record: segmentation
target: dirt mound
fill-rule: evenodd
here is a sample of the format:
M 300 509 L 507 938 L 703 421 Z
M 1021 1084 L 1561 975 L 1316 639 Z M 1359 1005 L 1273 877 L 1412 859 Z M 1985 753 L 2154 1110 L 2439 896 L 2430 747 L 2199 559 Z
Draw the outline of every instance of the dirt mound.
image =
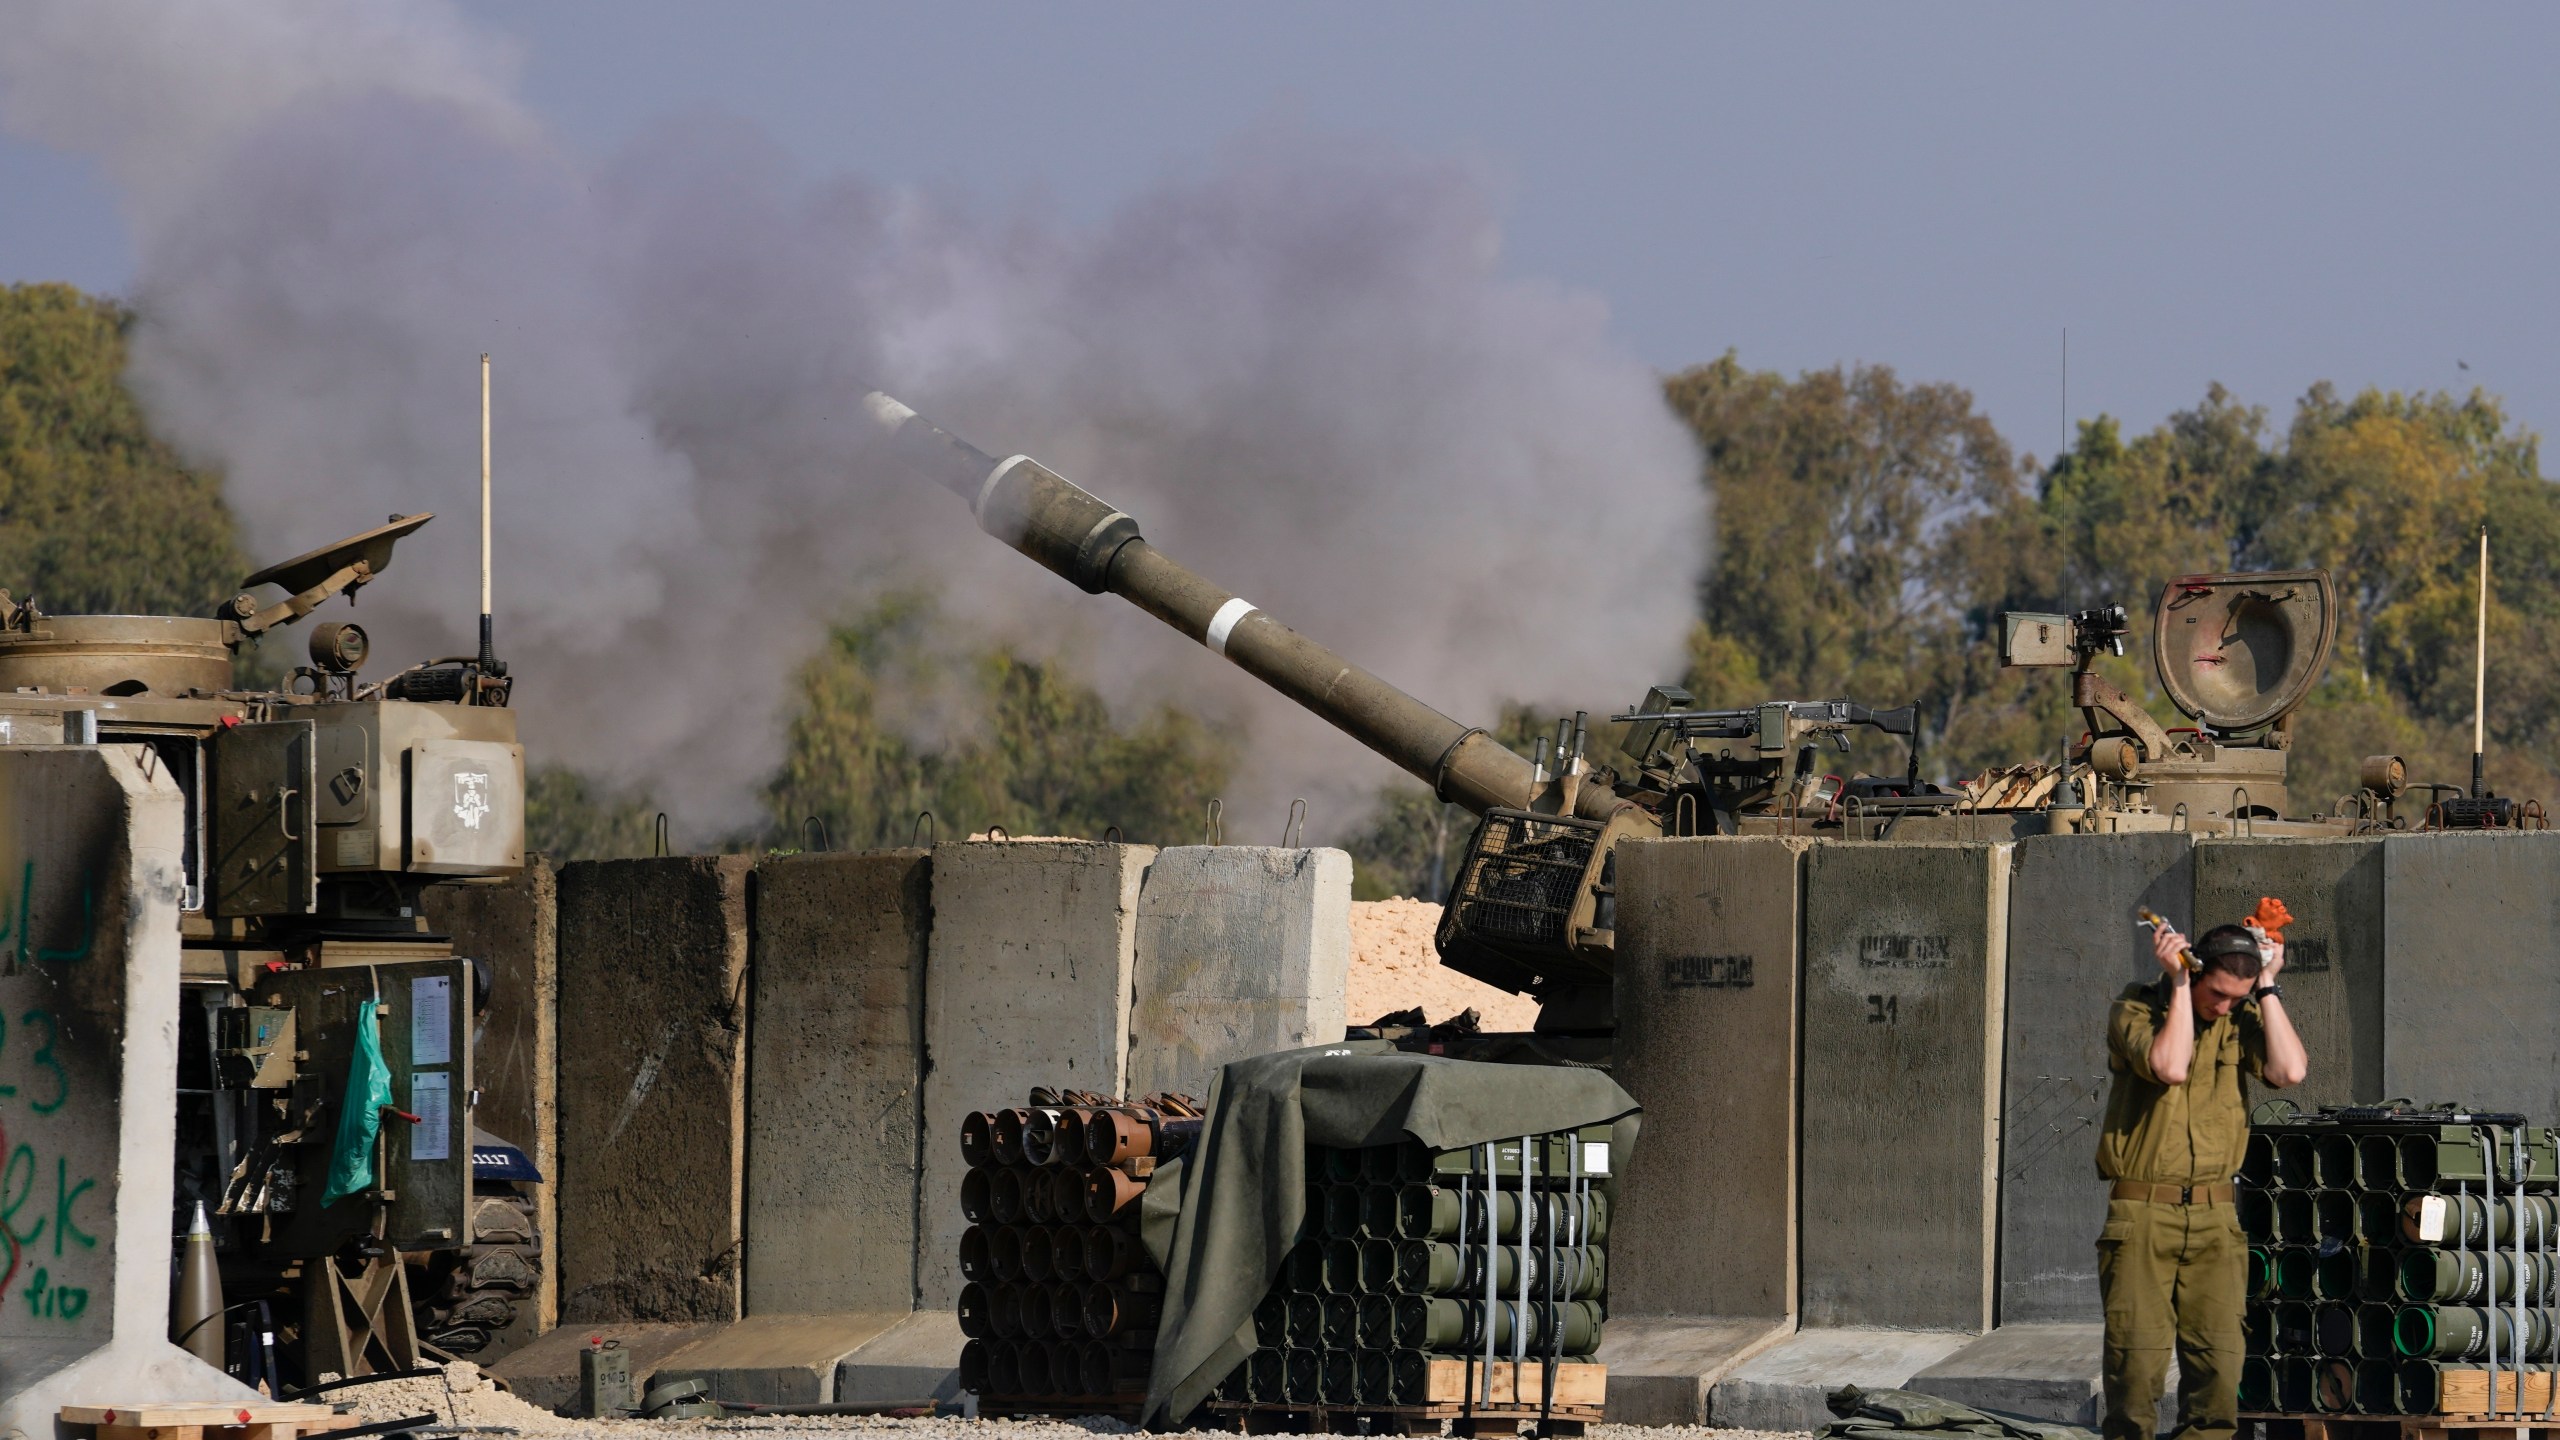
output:
M 1360 1025 L 1397 1010 L 1420 1006 L 1432 1022 L 1444 1021 L 1465 1009 L 1476 1008 L 1486 1031 L 1525 1031 L 1531 1029 L 1539 1006 L 1531 997 L 1510 994 L 1440 966 L 1432 942 L 1444 908 L 1437 903 L 1407 898 L 1351 903 L 1352 956 L 1348 980 L 1346 1012 L 1349 1024 Z

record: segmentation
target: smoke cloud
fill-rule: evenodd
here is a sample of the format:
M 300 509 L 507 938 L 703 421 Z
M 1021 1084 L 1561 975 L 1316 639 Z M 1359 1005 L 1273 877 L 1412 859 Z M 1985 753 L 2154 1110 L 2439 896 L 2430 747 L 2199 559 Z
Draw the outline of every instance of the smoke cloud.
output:
M 1453 715 L 1483 724 L 1503 698 L 1620 703 L 1676 672 L 1707 533 L 1694 449 L 1595 298 L 1505 273 L 1489 186 L 1467 168 L 1273 124 L 1230 142 L 1088 226 L 847 176 L 813 176 L 743 123 L 672 123 L 602 160 L 572 152 L 515 98 L 510 49 L 435 0 L 44 0 L 7 6 L 10 44 L 0 48 L 0 125 L 96 159 L 119 184 L 139 253 L 133 380 L 156 426 L 195 460 L 221 467 L 254 555 L 277 559 L 409 511 L 440 511 L 358 606 L 381 655 L 404 662 L 473 647 L 478 354 L 496 355 L 497 611 L 531 757 L 652 784 L 696 837 L 754 817 L 756 787 L 778 757 L 788 679 L 838 613 L 884 585 L 928 583 L 979 630 L 1076 653 L 1124 704 L 1173 699 L 1244 724 L 1253 749 L 1228 810 L 1246 840 L 1294 794 L 1315 797 L 1318 833 L 1348 831 L 1386 766 L 1118 600 L 1083 595 L 977 532 L 960 502 L 894 471 L 870 446 L 854 402 L 883 387 L 993 454 L 1028 452 L 1139 517 L 1158 545 Z

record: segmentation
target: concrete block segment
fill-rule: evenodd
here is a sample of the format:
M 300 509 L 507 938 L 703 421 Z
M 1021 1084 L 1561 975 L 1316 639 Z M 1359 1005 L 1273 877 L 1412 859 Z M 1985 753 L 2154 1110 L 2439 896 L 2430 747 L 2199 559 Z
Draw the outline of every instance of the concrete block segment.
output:
M 881 1403 L 925 1399 L 949 1401 L 959 1397 L 958 1357 L 966 1341 L 952 1311 L 927 1309 L 911 1315 L 846 1358 L 838 1369 L 837 1400 L 841 1403 Z
M 9 1244 L 0 1253 L 0 1437 L 52 1437 L 64 1403 L 255 1400 L 256 1395 L 168 1342 L 179 995 L 182 795 L 163 765 L 138 763 L 133 747 L 0 747 L 0 911 L 12 922 L 0 949 L 0 1128 L 7 1147 Z
M 2383 1062 L 2384 844 L 2382 838 L 2261 840 L 2208 838 L 2197 842 L 2193 916 L 2198 927 L 2239 922 L 2264 895 L 2282 898 L 2296 919 L 2288 931 L 2288 960 L 2282 979 L 2286 1008 L 2306 1047 L 2310 1073 L 2305 1084 L 2284 1094 L 2307 1109 L 2329 1103 L 2373 1102 L 2384 1098 Z
M 1145 874 L 1138 902 L 1127 1086 L 1135 1094 L 1174 1091 L 1205 1099 L 1211 1077 L 1225 1063 L 1257 1055 L 1340 1040 L 1344 1036 L 1352 866 L 1348 854 L 1340 850 L 1237 846 L 1179 846 L 1158 851 Z
M 777 1405 L 805 1405 L 835 1403 L 839 1364 L 908 1316 L 904 1312 L 846 1314 L 748 1316 L 661 1358 L 645 1377 L 648 1385 L 701 1378 L 718 1401 Z
M 750 1043 L 745 1307 L 749 1317 L 827 1312 L 907 1312 L 913 1303 L 922 1107 L 926 966 L 932 921 L 930 853 L 919 849 L 857 854 L 811 854 L 766 862 L 757 868 Z
M 1968 1337 L 1955 1333 L 1876 1329 L 1840 1328 L 1799 1332 L 1739 1364 L 1711 1393 L 1708 1422 L 1718 1428 L 1797 1432 L 1815 1431 L 1834 1420 L 1824 1400 L 1830 1392 L 1850 1383 L 1865 1388 L 1904 1388 L 1913 1376 L 1965 1346 Z
M 1917 1373 L 1904 1387 L 1978 1408 L 2094 1428 L 2102 1417 L 2103 1393 L 2100 1370 L 2103 1344 L 2103 1323 L 2006 1324 Z M 2158 1413 L 2157 1429 L 2164 1434 L 2175 1425 L 2177 1368 L 2173 1357 Z
M 1802 1017 L 1802 1324 L 1807 1327 L 1875 1327 L 1979 1333 L 1992 1322 L 1998 1140 L 2011 844 L 1820 842 L 1806 860 Z
M 492 980 L 490 1003 L 473 1058 L 473 1075 L 482 1092 L 473 1123 L 523 1148 L 546 1178 L 535 1193 L 538 1227 L 547 1244 L 556 1244 L 559 1165 L 557 1118 L 558 996 L 556 929 L 557 874 L 544 858 L 532 854 L 523 872 L 502 881 L 446 884 L 428 889 L 421 901 L 429 925 L 452 936 L 456 954 L 487 962 Z M 477 1358 L 493 1360 L 551 1328 L 557 1317 L 557 1264 L 545 1264 L 534 1304 L 520 1307 L 517 1320 Z
M 1606 1418 L 1614 1424 L 1701 1426 L 1708 1422 L 1711 1391 L 1742 1362 L 1788 1334 L 1787 1325 L 1763 1319 L 1707 1319 L 1673 1316 L 1611 1315 L 1596 1359 L 1608 1367 Z
M 2554 946 L 2554 896 L 2560 896 L 2560 833 L 2398 835 L 2383 842 L 2385 952 L 2390 956 L 2383 1024 L 2382 1095 L 2522 1111 L 2536 1124 L 2560 1122 L 2560 947 Z M 2312 1052 L 2315 1076 L 2322 1061 Z
M 564 867 L 559 877 L 560 1094 L 561 1180 L 559 1200 L 560 1313 L 564 1325 L 604 1321 L 717 1322 L 739 1318 L 746 1119 L 748 884 L 752 861 L 722 856 L 580 862 Z
M 1784 1322 L 1794 1316 L 1797 1285 L 1796 1071 L 1799 904 L 1806 840 L 1718 837 L 1626 842 L 1618 850 L 1618 950 L 1614 1075 L 1645 1108 L 1643 1141 L 1618 1184 L 1622 1207 L 1611 1245 L 1613 1314 L 1732 1317 Z
M 957 1136 L 970 1111 L 1020 1103 L 1033 1086 L 1046 1085 L 1118 1094 L 1126 1084 L 1137 914 L 1142 880 L 1154 847 L 1078 841 L 948 842 L 933 850 L 933 923 L 927 974 L 924 1170 L 916 1272 L 920 1306 L 948 1310 L 957 1300 L 956 1252 L 965 1224 L 957 1203 L 963 1164 Z
M 511 1392 L 527 1402 L 563 1414 L 576 1414 L 580 1395 L 580 1353 L 591 1340 L 606 1340 L 630 1351 L 634 1379 L 645 1379 L 668 1357 L 724 1328 L 705 1324 L 611 1323 L 583 1325 L 552 1331 L 488 1366 L 489 1373 L 503 1381 Z
M 2093 1159 L 2110 1085 L 2104 1030 L 2108 1006 L 2125 984 L 2161 974 L 2134 912 L 2145 906 L 2187 928 L 2194 881 L 2193 840 L 2183 832 L 2037 836 L 2018 842 L 2011 883 L 2001 1146 L 2000 1322 L 2098 1322 L 2103 1316 L 2097 1288 L 2095 1240 L 2104 1224 L 2107 1198 Z

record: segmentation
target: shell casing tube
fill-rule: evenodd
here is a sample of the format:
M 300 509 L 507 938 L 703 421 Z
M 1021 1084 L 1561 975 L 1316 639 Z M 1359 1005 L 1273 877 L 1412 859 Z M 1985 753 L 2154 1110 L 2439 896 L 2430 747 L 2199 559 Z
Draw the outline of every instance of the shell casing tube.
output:
M 2394 1333 L 2397 1311 L 2395 1305 L 2373 1300 L 2359 1306 L 2356 1313 L 2356 1353 L 2367 1359 L 2397 1359 L 2398 1354 Z
M 2341 1303 L 2329 1303 L 2317 1307 L 2314 1318 L 2314 1340 L 2319 1351 L 2323 1356 L 2352 1357 L 2356 1352 L 2357 1331 L 2355 1314 L 2351 1306 Z
M 2402 1355 L 2415 1359 L 2462 1361 L 2485 1359 L 2493 1350 L 2509 1363 L 2518 1357 L 2530 1361 L 2549 1360 L 2553 1353 L 2553 1330 L 2548 1311 L 2527 1311 L 2520 1338 L 2514 1312 L 2477 1306 L 2411 1306 L 2401 1310 L 2394 1323 L 2394 1346 Z
M 2239 1404 L 2244 1411 L 2263 1411 L 2271 1408 L 2274 1402 L 2275 1384 L 2273 1367 L 2266 1358 L 2252 1356 L 2244 1359 L 2239 1379 Z
M 1024 1334 L 1022 1307 L 1023 1292 L 1018 1285 L 1000 1284 L 989 1288 L 986 1294 L 986 1312 L 988 1324 L 994 1336 L 1008 1341 L 1019 1338 Z
M 2355 1368 L 2355 1410 L 2361 1414 L 2384 1415 L 2398 1413 L 2398 1361 L 2388 1358 L 2367 1358 L 2357 1361 Z
M 1508 1349 L 1514 1340 L 1513 1322 L 1524 1311 L 1507 1301 L 1411 1296 L 1397 1300 L 1397 1339 L 1400 1347 L 1453 1351 L 1481 1351 L 1487 1340 L 1486 1315 L 1492 1315 L 1491 1344 Z M 1594 1302 L 1578 1301 L 1554 1306 L 1533 1303 L 1525 1309 L 1530 1323 L 1523 1341 L 1543 1349 L 1549 1342 L 1549 1327 L 1562 1318 L 1561 1353 L 1582 1356 L 1597 1349 L 1602 1327 L 1599 1306 Z
M 1087 1286 L 1084 1282 L 1061 1279 L 1050 1285 L 1050 1305 L 1054 1332 L 1058 1338 L 1079 1341 L 1086 1336 L 1084 1313 Z
M 1395 1347 L 1395 1297 L 1384 1294 L 1370 1294 L 1358 1298 L 1358 1343 L 1363 1350 L 1385 1351 Z
M 1321 1351 L 1311 1348 L 1297 1348 L 1289 1352 L 1286 1364 L 1286 1396 L 1293 1403 L 1317 1403 L 1321 1392 Z
M 2417 1303 L 2474 1304 L 2509 1299 L 2514 1289 L 2517 1268 L 2510 1254 L 2473 1251 L 2418 1249 L 2404 1252 L 2400 1259 L 2400 1293 L 2404 1299 Z M 2550 1305 L 2555 1299 L 2552 1268 L 2540 1255 L 2527 1254 L 2522 1268 L 2528 1304 Z

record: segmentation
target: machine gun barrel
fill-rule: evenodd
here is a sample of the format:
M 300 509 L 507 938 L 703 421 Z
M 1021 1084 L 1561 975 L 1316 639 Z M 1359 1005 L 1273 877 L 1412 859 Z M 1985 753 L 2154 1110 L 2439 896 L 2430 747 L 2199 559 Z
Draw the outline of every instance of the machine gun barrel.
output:
M 1023 454 L 999 460 L 934 425 L 886 393 L 864 395 L 862 409 L 888 436 L 900 459 L 969 502 L 982 529 L 1090 593 L 1116 593 L 1245 670 L 1471 812 L 1529 806 L 1534 798 L 1534 767 L 1483 731 L 1447 717 L 1163 554 L 1142 537 L 1137 521 Z M 1576 807 L 1591 818 L 1603 818 L 1620 803 L 1607 786 L 1586 786 Z

